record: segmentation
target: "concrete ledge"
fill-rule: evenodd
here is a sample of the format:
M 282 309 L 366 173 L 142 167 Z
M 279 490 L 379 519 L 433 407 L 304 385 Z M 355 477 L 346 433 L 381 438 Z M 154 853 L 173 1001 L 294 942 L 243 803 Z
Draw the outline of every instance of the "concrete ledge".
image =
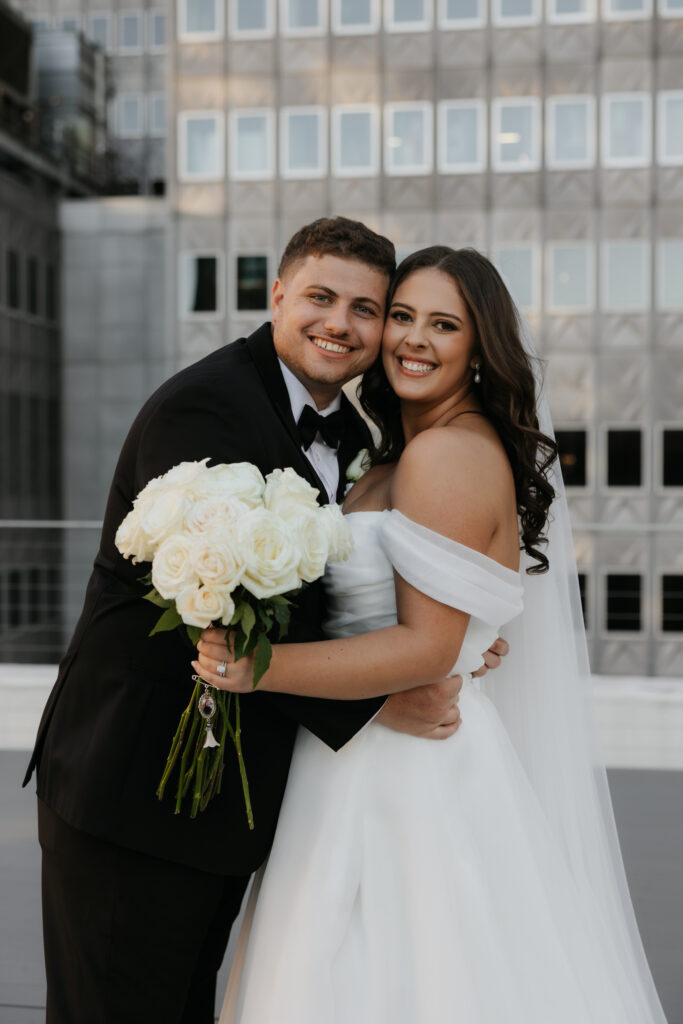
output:
M 594 681 L 598 724 L 608 768 L 683 769 L 683 679 L 654 677 L 608 676 L 595 676 Z M 26 750 L 32 747 L 42 710 L 57 675 L 57 666 L 0 664 L 0 750 Z

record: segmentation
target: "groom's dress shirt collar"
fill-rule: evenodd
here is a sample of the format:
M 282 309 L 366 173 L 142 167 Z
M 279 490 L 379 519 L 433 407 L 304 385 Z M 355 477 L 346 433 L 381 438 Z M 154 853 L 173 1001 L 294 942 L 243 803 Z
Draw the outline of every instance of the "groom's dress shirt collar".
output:
M 339 480 L 339 467 L 336 451 L 323 442 L 318 434 L 306 452 L 301 448 L 326 488 L 328 501 L 335 502 Z M 297 424 L 305 405 L 310 406 L 323 417 L 327 416 L 341 408 L 341 391 L 329 405 L 322 410 L 318 410 L 314 400 L 306 388 L 278 356 L 280 367 L 288 393 L 294 420 Z

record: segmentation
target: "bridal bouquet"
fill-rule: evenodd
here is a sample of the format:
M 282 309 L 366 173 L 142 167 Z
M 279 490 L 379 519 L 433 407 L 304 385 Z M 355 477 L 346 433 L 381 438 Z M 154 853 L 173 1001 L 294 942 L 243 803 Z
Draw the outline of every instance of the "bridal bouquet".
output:
M 208 458 L 198 462 L 183 462 L 148 483 L 136 498 L 133 507 L 119 527 L 115 540 L 119 552 L 134 563 L 152 562 L 151 573 L 142 581 L 152 585 L 145 598 L 163 610 L 150 635 L 184 625 L 192 644 L 197 644 L 202 631 L 211 625 L 227 627 L 233 635 L 235 659 L 254 653 L 254 688 L 267 669 L 271 659 L 271 637 L 281 640 L 288 630 L 292 601 L 304 585 L 321 578 L 327 562 L 347 559 L 354 542 L 338 505 L 318 506 L 317 491 L 291 468 L 274 470 L 265 479 L 256 466 L 246 462 L 208 466 Z M 247 776 L 242 752 L 239 696 L 217 690 L 197 675 L 192 677 L 195 685 L 191 700 L 180 719 L 157 792 L 161 800 L 168 780 L 178 765 L 175 813 L 180 813 L 183 798 L 191 796 L 190 817 L 194 817 L 220 791 L 227 735 L 235 746 L 250 830 L 254 825 Z

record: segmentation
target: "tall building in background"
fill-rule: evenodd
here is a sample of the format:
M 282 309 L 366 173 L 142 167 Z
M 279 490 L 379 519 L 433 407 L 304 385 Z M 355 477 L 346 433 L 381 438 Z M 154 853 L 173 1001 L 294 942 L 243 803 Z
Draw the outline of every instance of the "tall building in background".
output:
M 511 0 L 252 0 L 187 0 L 150 4 L 137 0 L 24 0 L 20 8 L 43 28 L 78 28 L 108 51 L 113 84 L 108 113 L 115 157 L 109 192 L 140 197 L 62 203 L 65 403 L 82 411 L 66 429 L 65 492 L 73 515 L 99 517 L 117 448 L 139 401 L 162 377 L 254 327 L 268 315 L 268 289 L 287 238 L 304 222 L 333 212 L 360 218 L 394 238 L 400 257 L 426 244 L 472 245 L 491 255 L 506 278 L 547 364 L 547 381 L 570 499 L 593 667 L 604 674 L 683 675 L 683 0 Z M 86 438 L 82 419 L 97 426 Z

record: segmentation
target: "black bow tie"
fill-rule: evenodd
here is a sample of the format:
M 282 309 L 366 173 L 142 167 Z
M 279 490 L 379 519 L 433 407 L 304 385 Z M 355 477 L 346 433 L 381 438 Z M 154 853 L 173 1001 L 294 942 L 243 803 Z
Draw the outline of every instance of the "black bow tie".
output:
M 303 448 L 307 451 L 319 432 L 325 444 L 331 448 L 336 449 L 343 438 L 345 424 L 342 410 L 338 410 L 324 417 L 310 406 L 305 405 L 299 418 L 297 425 Z

